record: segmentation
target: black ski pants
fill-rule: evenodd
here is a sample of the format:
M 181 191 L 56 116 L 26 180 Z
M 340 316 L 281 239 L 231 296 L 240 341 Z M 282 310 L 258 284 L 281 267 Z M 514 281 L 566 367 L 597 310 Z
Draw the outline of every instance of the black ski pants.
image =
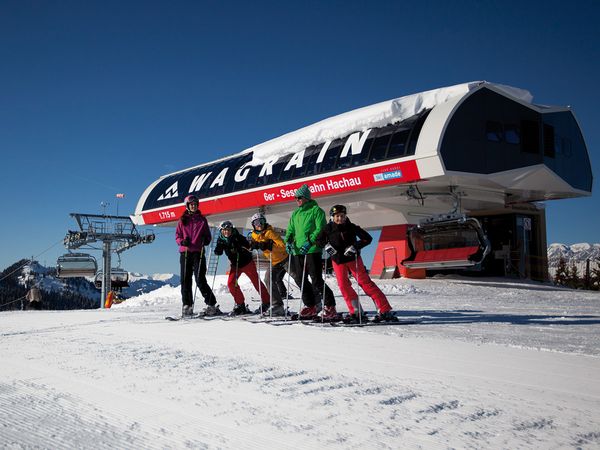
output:
M 180 252 L 180 268 L 181 284 L 182 304 L 192 306 L 194 302 L 192 283 L 192 277 L 194 277 L 206 304 L 209 305 L 216 305 L 216 299 L 206 279 L 206 274 L 207 270 L 206 259 L 203 252 Z
M 296 255 L 292 256 L 292 263 L 293 267 L 290 272 L 292 276 L 299 288 L 303 286 L 302 299 L 305 306 L 311 307 L 321 303 L 323 296 L 323 288 L 325 291 L 325 297 L 324 302 L 325 306 L 335 306 L 335 300 L 332 291 L 325 283 L 322 274 L 322 263 L 321 252 L 317 253 L 310 253 L 306 255 Z M 304 265 L 306 259 L 306 270 L 304 270 Z M 302 277 L 304 272 L 304 286 Z M 308 276 L 311 280 L 309 283 Z
M 279 306 L 283 306 L 283 299 L 284 297 L 281 292 L 280 286 L 284 284 L 283 279 L 287 271 L 288 259 L 272 266 L 271 271 L 267 270 L 265 275 L 264 282 L 265 286 L 270 290 L 272 306 L 274 307 Z M 285 291 L 285 296 L 287 296 L 287 291 Z

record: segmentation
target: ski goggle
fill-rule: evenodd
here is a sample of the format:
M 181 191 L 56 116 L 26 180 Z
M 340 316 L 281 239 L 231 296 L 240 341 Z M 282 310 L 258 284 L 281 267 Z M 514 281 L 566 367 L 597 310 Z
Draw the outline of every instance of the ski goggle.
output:
M 266 223 L 266 220 L 261 218 L 262 219 L 254 219 L 256 220 L 252 221 L 252 225 L 253 227 L 257 227 L 259 226 L 264 227 Z

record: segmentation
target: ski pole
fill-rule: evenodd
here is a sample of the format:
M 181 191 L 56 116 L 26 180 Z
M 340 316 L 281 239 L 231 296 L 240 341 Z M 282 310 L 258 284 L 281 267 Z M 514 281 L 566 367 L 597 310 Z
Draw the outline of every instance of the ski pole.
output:
M 303 255 L 304 258 L 302 275 L 301 290 L 300 292 L 301 296 L 301 303 L 302 305 L 304 286 L 305 282 L 306 266 L 307 260 L 306 255 Z
M 325 309 L 324 311 L 325 294 L 327 286 L 327 263 L 329 254 L 326 252 L 325 261 L 325 270 L 323 287 L 323 291 L 321 301 L 321 307 L 322 311 L 321 316 L 321 323 L 323 326 L 324 320 L 324 315 Z
M 260 300 L 260 311 L 261 311 L 260 315 L 263 316 L 264 314 L 262 306 L 262 295 L 261 288 L 262 284 L 260 270 L 260 255 L 257 249 L 256 257 L 257 261 L 257 265 L 258 285 L 258 289 Z
M 292 256 L 293 255 L 289 254 L 288 261 L 288 265 L 287 269 L 288 273 L 287 272 L 288 278 L 287 286 L 286 299 L 286 308 L 285 317 L 287 321 L 287 319 L 289 303 L 290 287 L 291 269 L 291 260 Z
M 273 293 L 272 284 L 273 286 L 272 279 L 272 249 L 269 255 L 269 285 L 270 301 L 269 299 L 270 305 L 270 310 L 269 308 L 270 314 L 268 315 L 272 318 L 273 311 L 272 310 L 272 299 Z
M 235 286 L 237 289 L 238 285 L 238 269 L 239 257 L 239 253 L 236 253 L 236 259 L 235 276 Z
M 214 271 L 212 283 L 211 290 L 213 293 L 214 296 L 214 286 L 217 273 L 219 263 L 220 255 L 217 255 L 217 261 L 215 267 L 215 271 Z
M 362 308 L 360 300 L 360 285 L 358 279 L 358 252 L 356 252 L 355 257 L 355 276 L 357 284 L 357 288 L 356 290 L 357 296 L 358 310 L 359 320 L 359 324 L 362 324 Z
M 196 270 L 193 269 L 193 276 L 195 284 L 193 299 L 192 308 L 192 312 L 195 305 L 195 300 L 198 287 L 198 283 L 199 273 L 204 255 L 204 245 L 201 250 L 200 259 L 198 262 L 198 265 Z
M 182 282 L 184 285 L 184 294 L 182 294 L 182 303 L 183 301 L 182 309 L 182 313 L 181 315 L 183 319 L 184 315 L 184 312 L 185 302 L 187 295 L 187 269 L 188 253 L 187 246 L 184 255 L 184 259 L 183 278 Z M 190 288 L 191 290 L 191 285 Z

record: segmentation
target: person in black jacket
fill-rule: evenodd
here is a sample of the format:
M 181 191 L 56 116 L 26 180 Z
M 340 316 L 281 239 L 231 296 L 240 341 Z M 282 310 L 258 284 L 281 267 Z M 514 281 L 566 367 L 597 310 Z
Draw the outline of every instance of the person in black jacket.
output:
M 236 304 L 232 312 L 233 315 L 246 314 L 251 312 L 244 303 L 245 299 L 242 291 L 239 286 L 238 281 L 241 274 L 244 273 L 248 276 L 256 290 L 260 293 L 264 310 L 270 307 L 270 298 L 269 293 L 266 287 L 259 278 L 256 266 L 253 260 L 250 245 L 246 238 L 240 234 L 230 221 L 223 221 L 220 226 L 220 234 L 214 252 L 217 255 L 222 255 L 224 251 L 231 263 L 228 280 L 228 287 L 233 297 Z
M 350 221 L 346 214 L 346 207 L 342 205 L 335 205 L 330 210 L 331 220 L 318 235 L 316 241 L 319 246 L 324 248 L 331 257 L 338 284 L 348 307 L 349 314 L 343 321 L 350 322 L 359 321 L 359 314 L 364 314 L 356 292 L 353 288 L 348 276 L 349 271 L 367 295 L 373 299 L 378 311 L 374 321 L 393 321 L 397 320 L 386 297 L 376 284 L 370 278 L 360 255 L 360 249 L 370 244 L 372 239 L 369 233 Z

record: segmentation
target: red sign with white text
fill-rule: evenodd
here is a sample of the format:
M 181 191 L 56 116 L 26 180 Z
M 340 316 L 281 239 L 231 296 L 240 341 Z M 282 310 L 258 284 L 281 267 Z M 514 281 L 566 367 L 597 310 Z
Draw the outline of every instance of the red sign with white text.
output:
M 262 189 L 250 192 L 207 199 L 200 199 L 200 209 L 204 215 L 219 214 L 242 209 L 258 208 L 265 205 L 289 202 L 293 200 L 295 191 L 303 184 L 308 185 L 313 197 L 322 197 L 351 191 L 362 190 L 397 184 L 404 184 L 420 180 L 416 161 L 412 160 L 341 174 L 322 175 L 306 181 L 296 182 L 272 187 L 266 186 Z M 145 224 L 156 224 L 175 221 L 179 218 L 185 209 L 184 205 L 179 205 L 141 214 Z

